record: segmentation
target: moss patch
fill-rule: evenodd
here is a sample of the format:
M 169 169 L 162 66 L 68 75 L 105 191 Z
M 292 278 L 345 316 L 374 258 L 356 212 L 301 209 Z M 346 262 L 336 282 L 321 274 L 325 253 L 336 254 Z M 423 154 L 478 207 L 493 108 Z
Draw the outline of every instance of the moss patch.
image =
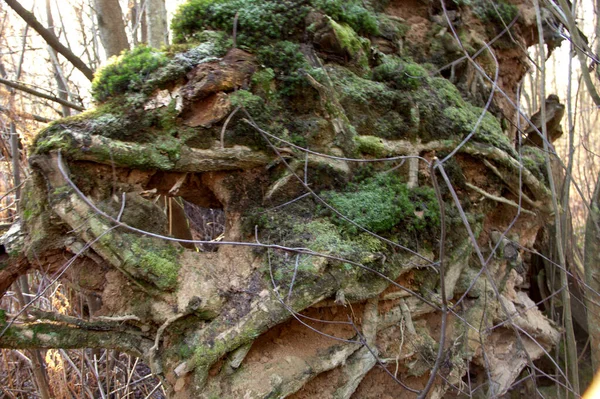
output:
M 181 42 L 192 39 L 196 33 L 206 29 L 214 29 L 232 32 L 235 15 L 238 13 L 238 35 L 237 40 L 240 45 L 253 47 L 264 43 L 270 40 L 284 39 L 300 32 L 304 18 L 309 11 L 309 7 L 298 2 L 290 0 L 231 0 L 227 1 L 219 0 L 191 0 L 179 7 L 172 22 L 172 27 L 175 42 Z
M 355 31 L 347 24 L 343 23 L 341 24 L 330 18 L 329 22 L 341 46 L 341 48 L 347 52 L 351 59 L 355 60 L 358 64 L 360 66 L 364 68 L 369 68 L 367 54 L 369 53 L 370 41 L 357 35 Z
M 462 107 L 448 107 L 443 112 L 444 116 L 451 122 L 451 128 L 462 136 L 469 134 L 475 130 L 474 140 L 492 145 L 505 151 L 516 158 L 517 154 L 510 142 L 508 138 L 503 132 L 500 124 L 496 118 L 488 112 L 483 110 L 468 103 L 464 103 Z M 481 118 L 476 130 L 475 129 L 477 121 Z
M 277 91 L 280 96 L 287 96 L 293 94 L 300 88 L 308 86 L 302 74 L 302 70 L 309 68 L 309 66 L 301 51 L 300 46 L 296 43 L 288 41 L 280 41 L 273 44 L 262 46 L 257 50 L 257 57 L 259 62 L 273 72 L 274 77 L 279 84 Z
M 357 151 L 364 154 L 372 155 L 376 157 L 382 157 L 386 155 L 386 150 L 384 145 L 380 138 L 375 136 L 356 136 L 354 139 L 357 146 Z
M 522 158 L 521 158 L 523 165 L 537 178 L 548 185 L 547 171 L 544 153 L 543 149 L 535 147 L 529 146 L 523 146 L 521 150 Z
M 410 190 L 395 176 L 391 174 L 380 174 L 361 183 L 350 185 L 348 191 L 343 193 L 335 192 L 328 192 L 323 195 L 339 212 L 362 227 L 376 233 L 390 232 L 397 227 L 402 230 L 403 234 L 409 235 L 420 232 L 426 234 L 433 232 L 439 224 L 439 208 L 433 192 L 430 188 L 422 187 Z M 332 214 L 333 221 L 350 234 L 355 234 L 359 232 L 359 228 Z
M 103 101 L 110 97 L 123 93 L 128 90 L 139 89 L 144 81 L 148 78 L 150 74 L 168 62 L 168 58 L 162 53 L 149 47 L 139 46 L 132 50 L 123 52 L 120 56 L 112 58 L 106 65 L 96 72 L 94 80 L 92 83 L 92 96 L 98 101 Z
M 170 291 L 175 289 L 177 285 L 178 273 L 180 266 L 178 262 L 179 254 L 181 250 L 170 244 L 150 237 L 140 237 L 130 234 L 125 234 L 124 236 L 127 242 L 130 242 L 129 251 L 123 254 L 125 266 L 135 274 L 152 283 L 162 290 Z
M 403 90 L 414 90 L 421 86 L 428 76 L 427 72 L 423 67 L 416 63 L 404 61 L 396 57 L 386 57 L 384 63 L 373 69 L 373 80 L 381 82 L 387 82 L 392 85 L 392 87 Z
M 376 34 L 378 30 L 378 22 L 375 14 L 365 8 L 359 0 L 315 0 L 309 1 L 283 0 L 192 0 L 179 7 L 172 22 L 172 27 L 175 42 L 182 42 L 194 39 L 198 32 L 208 29 L 215 29 L 227 32 L 232 32 L 235 15 L 238 14 L 237 31 L 238 35 L 237 40 L 239 45 L 250 47 L 260 46 L 273 41 L 291 39 L 299 39 L 304 28 L 304 19 L 312 8 L 318 9 L 340 23 L 344 23 L 360 34 Z

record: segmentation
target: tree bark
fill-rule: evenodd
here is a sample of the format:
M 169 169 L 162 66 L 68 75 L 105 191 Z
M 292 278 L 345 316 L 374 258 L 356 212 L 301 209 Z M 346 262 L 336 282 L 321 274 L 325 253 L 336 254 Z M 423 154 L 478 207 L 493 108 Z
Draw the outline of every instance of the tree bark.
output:
M 146 9 L 146 14 L 148 37 L 148 44 L 152 47 L 159 48 L 168 44 L 168 37 L 167 16 L 165 4 L 165 0 L 147 0 Z
M 129 48 L 129 45 L 126 34 L 122 11 L 118 0 L 95 0 L 96 9 L 101 40 L 107 57 L 118 55 L 124 50 Z

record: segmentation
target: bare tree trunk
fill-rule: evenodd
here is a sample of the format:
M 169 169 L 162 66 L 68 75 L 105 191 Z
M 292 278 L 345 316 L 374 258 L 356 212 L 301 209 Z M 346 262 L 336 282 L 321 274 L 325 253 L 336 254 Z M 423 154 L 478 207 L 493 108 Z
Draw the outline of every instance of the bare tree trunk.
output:
M 600 231 L 598 228 L 600 221 L 600 173 L 597 180 L 593 197 L 590 204 L 590 212 L 586 223 L 585 244 L 585 264 L 584 262 L 586 283 L 589 285 L 587 299 L 588 313 L 588 326 L 591 345 L 592 361 L 594 370 L 598 370 L 600 366 L 600 305 L 596 293 L 600 291 L 600 270 L 598 266 L 600 263 Z
M 129 48 L 129 45 L 126 34 L 122 11 L 118 0 L 95 0 L 95 3 L 101 40 L 107 57 L 120 54 L 124 50 Z
M 146 14 L 148 38 L 148 44 L 152 47 L 159 48 L 164 45 L 168 44 L 167 13 L 166 14 L 165 0 L 147 0 L 146 9 Z
M 129 3 L 130 14 L 129 14 L 131 34 L 132 38 L 132 45 L 137 46 L 139 42 L 138 31 L 139 31 L 138 26 L 138 17 L 140 12 L 137 0 L 130 0 Z

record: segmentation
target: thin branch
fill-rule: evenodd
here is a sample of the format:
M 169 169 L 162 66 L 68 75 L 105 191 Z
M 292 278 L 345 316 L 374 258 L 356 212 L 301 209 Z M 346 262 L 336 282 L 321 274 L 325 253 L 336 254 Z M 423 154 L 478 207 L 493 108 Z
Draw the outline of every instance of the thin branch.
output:
M 15 89 L 49 100 L 79 111 L 85 111 L 85 108 L 79 105 L 66 100 L 61 99 L 57 97 L 40 92 L 25 85 L 2 78 L 0 78 L 0 83 Z
M 441 318 L 440 335 L 438 351 L 435 362 L 430 373 L 429 379 L 425 387 L 418 396 L 418 399 L 422 399 L 426 398 L 433 384 L 441 363 L 444 354 L 446 335 L 446 330 L 448 311 L 448 306 L 445 282 L 445 267 L 444 263 L 446 239 L 446 227 L 445 206 L 437 179 L 436 172 L 436 167 L 443 171 L 443 164 L 435 157 L 430 167 L 431 180 L 440 209 L 440 226 L 441 230 L 440 234 L 439 251 L 439 271 L 440 279 L 441 305 Z

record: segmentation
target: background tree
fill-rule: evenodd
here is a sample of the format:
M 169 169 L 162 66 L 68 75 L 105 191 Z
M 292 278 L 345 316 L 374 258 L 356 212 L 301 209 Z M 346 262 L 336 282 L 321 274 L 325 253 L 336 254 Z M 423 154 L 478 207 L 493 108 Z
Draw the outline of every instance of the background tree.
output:
M 104 47 L 107 57 L 118 55 L 124 50 L 129 48 L 121 7 L 118 0 L 95 0 L 96 10 L 98 21 L 98 26 L 103 47 Z

